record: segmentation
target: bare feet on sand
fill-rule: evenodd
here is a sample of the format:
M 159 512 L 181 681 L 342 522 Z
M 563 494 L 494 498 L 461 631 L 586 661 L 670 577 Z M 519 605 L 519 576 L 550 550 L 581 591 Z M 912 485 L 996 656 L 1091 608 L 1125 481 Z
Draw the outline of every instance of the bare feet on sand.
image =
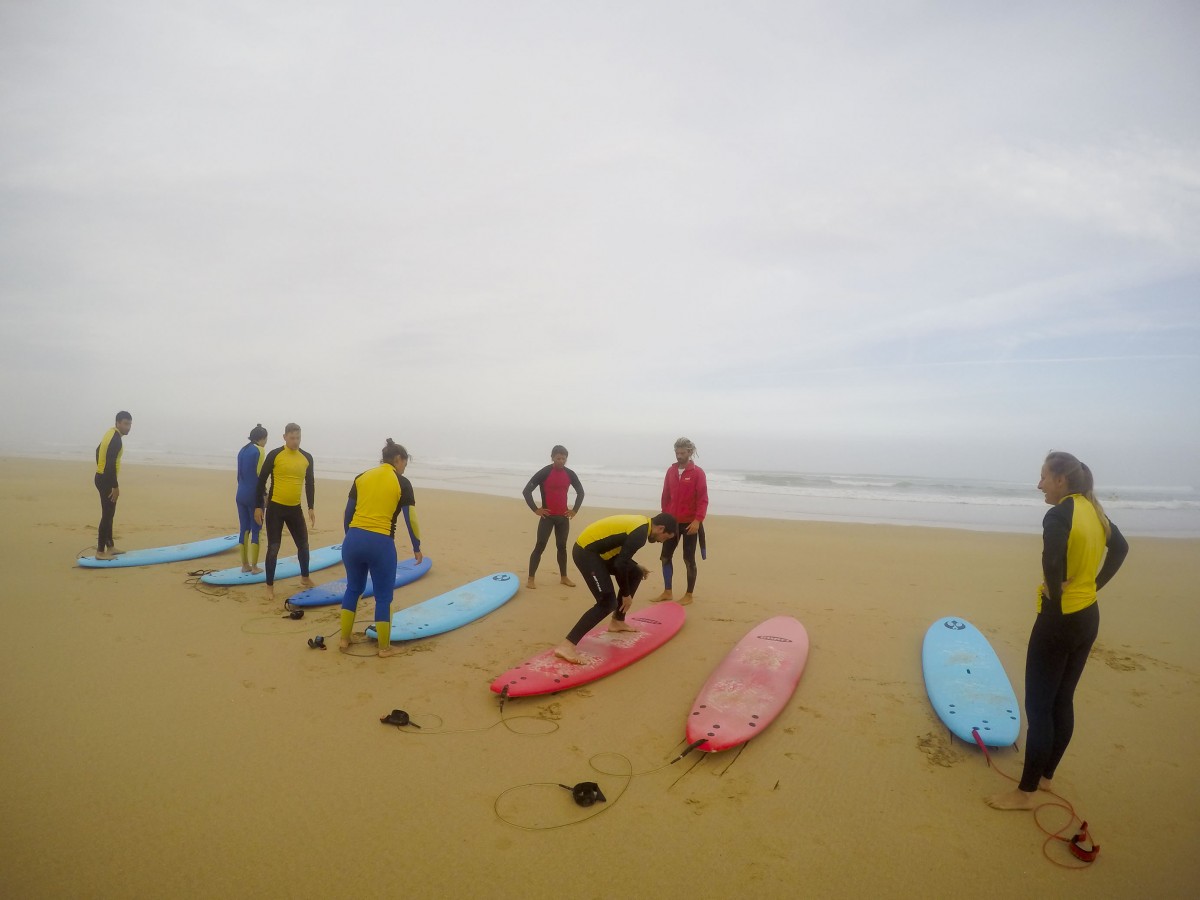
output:
M 272 584 L 268 584 L 266 587 L 266 598 L 270 601 L 275 601 L 275 595 L 274 588 Z
M 308 589 L 312 589 L 315 585 L 313 581 L 312 581 L 310 577 L 302 577 L 300 580 L 300 584 L 303 588 Z
M 583 664 L 586 660 L 578 651 L 577 646 L 567 641 L 565 641 L 554 648 L 554 655 L 559 658 L 574 664 Z
M 1026 792 L 1018 789 L 1013 790 L 985 797 L 985 802 L 994 809 L 1005 810 L 1031 810 L 1040 804 L 1035 792 Z
M 532 576 L 528 576 L 525 582 L 525 587 L 528 589 L 536 589 L 536 582 L 534 576 L 530 575 Z
M 693 596 L 689 591 L 678 601 L 680 605 L 684 606 L 689 605 L 693 602 Z
M 566 575 L 562 575 L 560 578 L 560 584 L 566 586 L 571 587 L 575 587 L 575 583 Z
M 669 601 L 673 600 L 673 592 L 669 589 L 663 591 L 657 598 L 653 598 L 652 602 L 656 602 Z

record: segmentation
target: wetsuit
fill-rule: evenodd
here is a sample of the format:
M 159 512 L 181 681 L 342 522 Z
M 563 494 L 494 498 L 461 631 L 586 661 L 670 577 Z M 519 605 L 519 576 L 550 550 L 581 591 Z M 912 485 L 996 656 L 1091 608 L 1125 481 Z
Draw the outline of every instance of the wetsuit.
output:
M 256 565 L 258 560 L 260 527 L 255 520 L 254 512 L 256 508 L 257 484 L 266 449 L 251 441 L 240 450 L 237 456 L 237 486 L 235 498 L 239 520 L 239 538 L 241 558 L 243 565 Z
M 342 606 L 342 630 L 344 638 L 349 639 L 358 601 L 364 591 L 368 574 L 374 588 L 376 628 L 380 647 L 387 647 L 390 641 L 390 609 L 396 575 L 397 555 L 394 539 L 397 519 L 403 513 L 415 554 L 420 550 L 419 528 L 414 510 L 415 498 L 411 483 L 390 464 L 384 463 L 356 477 L 349 493 L 344 518 L 346 534 L 342 547 L 342 558 L 348 580 Z
M 123 447 L 122 435 L 115 426 L 106 431 L 96 449 L 96 471 L 94 482 L 100 496 L 101 508 L 101 517 L 98 529 L 97 552 L 104 552 L 114 547 L 113 534 L 113 525 L 117 501 L 110 498 L 112 491 L 119 487 L 118 478 Z
M 610 615 L 618 621 L 624 621 L 625 613 L 621 612 L 617 589 L 622 597 L 632 597 L 642 580 L 641 570 L 633 559 L 635 553 L 648 542 L 651 524 L 649 517 L 637 515 L 617 515 L 598 520 L 583 530 L 572 549 L 573 560 L 595 599 L 595 605 L 583 614 L 566 638 L 575 645 L 593 628 Z M 614 577 L 618 586 L 614 590 Z
M 703 525 L 696 534 L 686 534 L 687 527 L 693 522 L 703 522 L 709 504 L 705 472 L 689 460 L 683 468 L 673 465 L 668 469 L 665 477 L 660 510 L 675 517 L 679 526 L 678 533 L 671 539 L 663 543 L 660 555 L 665 589 L 671 590 L 673 578 L 673 555 L 681 538 L 683 543 L 683 555 L 687 576 L 687 593 L 691 594 L 694 590 L 697 577 L 696 548 L 699 540 L 704 555 Z
M 535 514 L 540 508 L 534 503 L 532 494 L 535 487 L 540 488 L 541 506 L 547 510 L 547 515 L 539 517 L 536 544 L 529 561 L 529 577 L 535 575 L 551 532 L 555 535 L 560 576 L 565 577 L 567 573 L 566 543 L 569 531 L 569 519 L 567 513 L 567 488 L 574 488 L 576 499 L 571 513 L 577 513 L 582 506 L 584 492 L 576 473 L 567 467 L 558 468 L 551 464 L 535 473 L 522 491 L 527 504 Z
M 255 501 L 257 506 L 266 506 L 265 522 L 268 546 L 265 567 L 267 585 L 273 585 L 276 566 L 283 528 L 285 524 L 295 543 L 302 577 L 309 576 L 309 545 L 307 528 L 301 506 L 301 490 L 305 493 L 309 510 L 313 510 L 315 499 L 314 464 L 312 456 L 304 449 L 289 450 L 285 445 L 271 450 L 264 460 L 258 476 Z M 271 484 L 270 494 L 266 491 L 268 480 Z
M 1094 506 L 1081 494 L 1071 494 L 1049 510 L 1043 519 L 1043 582 L 1038 591 L 1038 614 L 1031 633 L 1027 655 L 1025 708 L 1028 724 L 1025 759 L 1020 789 L 1026 792 L 1035 792 L 1042 777 L 1051 780 L 1071 738 L 1074 724 L 1073 696 L 1099 628 L 1097 593 L 1115 574 L 1128 554 L 1128 543 L 1110 519 L 1108 536 Z

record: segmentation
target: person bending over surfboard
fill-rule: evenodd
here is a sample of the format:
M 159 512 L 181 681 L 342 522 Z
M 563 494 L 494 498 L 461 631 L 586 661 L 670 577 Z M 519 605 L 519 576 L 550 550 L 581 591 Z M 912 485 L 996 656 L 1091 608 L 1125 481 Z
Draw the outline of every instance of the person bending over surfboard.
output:
M 345 537 L 341 550 L 348 583 L 342 605 L 339 649 L 345 652 L 350 646 L 357 605 L 369 574 L 373 583 L 375 603 L 375 626 L 380 657 L 391 657 L 398 652 L 390 647 L 391 623 L 390 607 L 393 594 L 397 560 L 395 538 L 397 517 L 403 514 L 417 563 L 423 560 L 412 485 L 403 474 L 409 460 L 407 449 L 389 439 L 382 451 L 380 465 L 356 477 L 349 493 L 344 519 Z
M 539 518 L 535 547 L 530 558 L 526 588 L 536 589 L 535 575 L 551 532 L 555 534 L 560 583 L 571 588 L 576 585 L 568 578 L 566 545 L 569 529 L 569 521 L 581 508 L 584 492 L 576 473 L 566 466 L 568 451 L 561 445 L 556 445 L 551 452 L 551 463 L 533 475 L 523 490 L 523 496 L 528 506 Z M 576 498 L 572 509 L 567 507 L 567 488 L 574 488 Z M 541 505 L 535 505 L 532 494 L 535 487 L 540 487 Z
M 1037 614 L 1027 649 L 1025 708 L 1028 725 L 1023 773 L 1018 788 L 985 798 L 987 803 L 997 809 L 1032 809 L 1039 805 L 1036 790 L 1051 791 L 1053 776 L 1071 738 L 1074 724 L 1073 696 L 1099 628 L 1097 593 L 1118 572 L 1128 553 L 1129 545 L 1094 496 L 1094 480 L 1090 469 L 1069 453 L 1054 451 L 1045 458 L 1038 485 L 1051 509 L 1044 516 L 1042 564 L 1044 579 L 1038 591 Z
M 697 576 L 696 548 L 699 541 L 702 557 L 705 551 L 703 523 L 709 505 L 705 472 L 691 460 L 696 452 L 695 444 L 686 437 L 681 437 L 673 444 L 677 462 L 666 471 L 661 502 L 662 511 L 676 517 L 681 532 L 663 544 L 660 556 L 665 589 L 655 602 L 673 600 L 673 555 L 681 538 L 683 543 L 683 556 L 687 579 L 686 592 L 679 602 L 682 606 L 692 603 Z
M 123 449 L 122 437 L 128 435 L 131 428 L 132 418 L 130 413 L 122 410 L 115 415 L 115 425 L 106 431 L 96 449 L 96 473 L 93 481 L 100 496 L 101 516 L 98 531 L 96 559 L 110 560 L 124 552 L 115 547 L 113 539 L 113 525 L 119 492 L 118 477 Z
M 637 631 L 624 621 L 635 591 L 649 571 L 634 561 L 634 554 L 648 542 L 661 542 L 672 539 L 678 532 L 677 522 L 670 514 L 662 513 L 652 518 L 640 515 L 615 515 L 598 520 L 583 530 L 572 549 L 573 561 L 595 599 L 595 605 L 583 614 L 563 642 L 554 648 L 555 655 L 569 662 L 581 664 L 587 661 L 578 651 L 577 646 L 582 638 L 609 615 L 613 617 L 609 631 Z M 614 577 L 618 586 L 614 590 Z
M 255 517 L 258 477 L 262 467 L 265 454 L 264 446 L 269 432 L 259 423 L 249 433 L 248 442 L 239 452 L 236 459 L 237 471 L 237 485 L 235 499 L 239 521 L 239 546 L 242 572 L 262 572 L 258 566 L 260 526 Z
M 265 566 L 268 599 L 274 600 L 274 578 L 283 528 L 285 523 L 296 545 L 301 574 L 300 584 L 307 589 L 315 586 L 309 576 L 309 550 L 308 533 L 301 507 L 301 491 L 303 487 L 307 501 L 309 522 L 315 527 L 315 490 L 313 457 L 300 448 L 301 428 L 295 422 L 285 425 L 284 446 L 276 448 L 266 456 L 258 476 L 254 515 L 257 524 L 264 524 L 264 506 L 268 546 Z M 269 480 L 272 485 L 269 494 L 266 487 Z

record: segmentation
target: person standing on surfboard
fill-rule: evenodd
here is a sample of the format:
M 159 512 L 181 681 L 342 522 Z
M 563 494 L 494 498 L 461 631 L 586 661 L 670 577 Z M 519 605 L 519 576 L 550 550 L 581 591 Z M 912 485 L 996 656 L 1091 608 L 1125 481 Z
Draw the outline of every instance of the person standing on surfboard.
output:
M 634 561 L 634 554 L 647 543 L 662 542 L 672 539 L 678 532 L 678 525 L 671 515 L 662 513 L 652 518 L 640 515 L 619 515 L 603 518 L 585 528 L 573 546 L 573 561 L 595 599 L 595 605 L 583 614 L 563 642 L 554 648 L 555 655 L 569 662 L 582 665 L 586 660 L 576 649 L 579 641 L 610 614 L 613 618 L 609 631 L 637 631 L 624 621 L 635 591 L 649 572 Z M 618 586 L 614 590 L 614 577 Z
M 303 488 L 307 501 L 309 522 L 315 528 L 315 486 L 313 457 L 300 447 L 301 429 L 295 422 L 285 425 L 284 446 L 273 449 L 264 460 L 257 481 L 254 517 L 257 524 L 266 526 L 268 546 L 265 566 L 268 599 L 274 600 L 274 578 L 283 528 L 285 524 L 296 545 L 301 574 L 300 584 L 306 589 L 315 586 L 309 576 L 309 551 L 308 532 L 301 507 L 301 492 Z M 267 491 L 267 482 L 271 481 L 271 491 Z
M 679 524 L 679 533 L 663 544 L 660 556 L 665 589 L 655 602 L 673 600 L 673 556 L 681 537 L 683 544 L 683 555 L 687 579 L 686 592 L 679 602 L 682 606 L 692 603 L 697 574 L 696 547 L 699 542 L 702 558 L 706 555 L 703 521 L 709 504 L 705 472 L 691 460 L 696 452 L 695 444 L 686 437 L 681 437 L 673 444 L 677 462 L 669 468 L 665 477 L 661 503 L 662 511 L 673 516 Z
M 556 445 L 551 452 L 551 463 L 533 475 L 523 490 L 523 496 L 528 506 L 539 518 L 535 547 L 530 558 L 526 588 L 536 589 L 535 575 L 551 532 L 555 535 L 561 584 L 570 587 L 576 586 L 568 577 L 566 545 L 569 529 L 569 521 L 581 508 L 584 492 L 576 473 L 566 466 L 568 451 L 561 445 Z M 573 508 L 567 508 L 567 488 L 574 488 L 575 500 Z M 533 502 L 534 487 L 540 487 L 541 501 L 540 507 Z
M 249 433 L 248 442 L 239 452 L 236 459 L 237 473 L 237 486 L 235 498 L 239 521 L 239 547 L 242 571 L 257 573 L 261 571 L 258 566 L 260 526 L 254 516 L 257 493 L 257 483 L 265 455 L 264 448 L 268 432 L 259 422 Z
M 1073 696 L 1099 628 L 1098 592 L 1117 574 L 1129 551 L 1128 543 L 1094 497 L 1094 478 L 1089 468 L 1068 452 L 1053 451 L 1044 460 L 1038 486 L 1051 508 L 1044 517 L 1042 564 L 1044 579 L 1038 591 L 1037 614 L 1027 649 L 1025 708 L 1028 724 L 1023 772 L 1018 788 L 985 798 L 987 803 L 997 809 L 1032 809 L 1039 805 L 1037 790 L 1051 791 L 1053 775 L 1068 746 L 1074 727 Z
M 96 449 L 96 471 L 94 483 L 100 496 L 101 516 L 98 531 L 96 559 L 110 560 L 124 552 L 115 547 L 113 539 L 113 525 L 119 492 L 118 477 L 123 449 L 122 437 L 128 435 L 131 428 L 132 418 L 129 412 L 123 410 L 116 413 L 114 426 L 106 431 Z
M 403 513 L 417 563 L 423 560 L 412 485 L 403 475 L 410 457 L 407 450 L 389 438 L 381 453 L 380 465 L 356 477 L 349 493 L 344 519 L 345 537 L 342 547 L 342 557 L 346 572 L 347 586 L 342 605 L 339 649 L 344 652 L 350 647 L 357 606 L 369 574 L 374 588 L 376 633 L 379 657 L 390 657 L 399 652 L 390 648 L 391 624 L 390 606 L 393 594 L 397 562 L 395 539 L 397 518 Z

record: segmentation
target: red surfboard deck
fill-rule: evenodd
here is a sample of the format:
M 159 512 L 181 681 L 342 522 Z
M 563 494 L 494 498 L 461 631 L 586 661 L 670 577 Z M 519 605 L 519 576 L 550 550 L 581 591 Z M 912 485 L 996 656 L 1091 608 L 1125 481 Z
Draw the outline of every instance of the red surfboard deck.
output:
M 686 740 L 690 744 L 703 738 L 706 742 L 696 748 L 708 752 L 716 752 L 739 746 L 766 728 L 785 707 L 796 689 L 808 656 L 809 638 L 803 625 L 791 616 L 778 616 L 762 622 L 743 637 L 715 669 L 699 693 L 687 721 Z
M 629 665 L 662 646 L 681 629 L 685 619 L 685 611 L 678 603 L 666 601 L 627 615 L 627 622 L 639 630 L 635 632 L 610 632 L 606 622 L 586 634 L 577 647 L 587 661 L 582 664 L 573 664 L 555 656 L 552 649 L 542 652 L 498 677 L 491 685 L 492 692 L 502 693 L 507 686 L 507 697 L 533 696 L 565 690 L 595 681 Z

